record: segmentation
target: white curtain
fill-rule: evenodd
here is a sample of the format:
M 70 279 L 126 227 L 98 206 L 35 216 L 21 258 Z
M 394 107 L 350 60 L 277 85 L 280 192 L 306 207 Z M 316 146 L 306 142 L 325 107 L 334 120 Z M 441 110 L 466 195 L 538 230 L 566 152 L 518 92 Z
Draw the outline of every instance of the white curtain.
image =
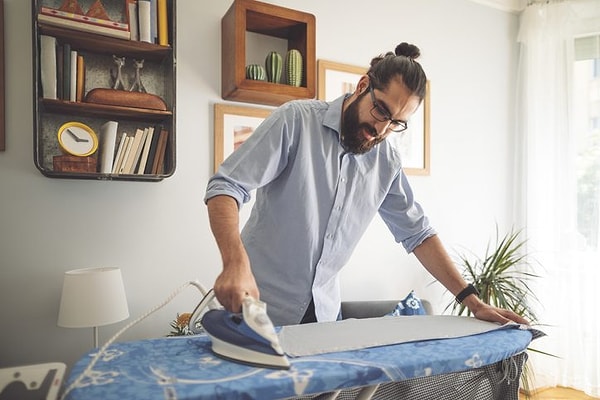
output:
M 537 310 L 540 323 L 549 325 L 540 328 L 549 335 L 532 343 L 531 347 L 561 357 L 556 359 L 548 356 L 530 352 L 535 387 L 560 386 L 573 387 L 600 398 L 600 257 L 598 244 L 587 246 L 578 229 L 578 135 L 575 131 L 573 100 L 574 43 L 583 28 L 596 35 L 600 34 L 600 1 L 565 0 L 557 1 L 533 2 L 521 13 L 518 39 L 520 46 L 518 83 L 516 152 L 517 156 L 516 203 L 521 226 L 525 227 L 528 239 L 528 249 L 538 263 L 535 272 L 542 277 L 536 280 L 533 287 L 541 304 Z

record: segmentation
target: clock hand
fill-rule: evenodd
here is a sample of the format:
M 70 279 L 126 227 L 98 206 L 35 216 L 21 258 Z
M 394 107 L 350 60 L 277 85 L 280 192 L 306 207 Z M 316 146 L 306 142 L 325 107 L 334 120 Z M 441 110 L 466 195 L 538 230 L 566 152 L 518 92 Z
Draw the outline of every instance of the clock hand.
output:
M 80 138 L 76 135 L 69 129 L 67 127 L 66 131 L 73 137 L 76 142 L 86 142 L 90 141 L 88 139 L 84 139 Z

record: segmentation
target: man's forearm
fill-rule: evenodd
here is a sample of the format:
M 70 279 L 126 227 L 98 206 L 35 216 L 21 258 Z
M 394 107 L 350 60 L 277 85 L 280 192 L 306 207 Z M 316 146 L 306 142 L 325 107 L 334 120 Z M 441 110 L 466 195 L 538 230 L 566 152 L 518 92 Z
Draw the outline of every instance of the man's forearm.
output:
M 224 264 L 228 264 L 233 259 L 245 253 L 239 232 L 239 210 L 236 200 L 229 196 L 222 195 L 211 198 L 207 202 L 210 226 L 221 254 Z
M 437 235 L 428 238 L 420 245 L 414 249 L 414 254 L 425 268 L 444 286 L 455 296 L 465 288 L 467 284 L 446 251 Z M 479 306 L 480 302 L 476 296 L 470 295 L 462 302 L 472 311 Z
M 218 300 L 225 308 L 233 312 L 240 312 L 242 303 L 245 296 L 251 296 L 256 299 L 260 299 L 260 294 L 252 273 L 249 260 L 239 232 L 239 213 L 237 202 L 230 196 L 217 196 L 208 200 L 207 204 L 211 229 L 218 245 L 223 261 L 223 270 L 217 278 L 213 287 Z

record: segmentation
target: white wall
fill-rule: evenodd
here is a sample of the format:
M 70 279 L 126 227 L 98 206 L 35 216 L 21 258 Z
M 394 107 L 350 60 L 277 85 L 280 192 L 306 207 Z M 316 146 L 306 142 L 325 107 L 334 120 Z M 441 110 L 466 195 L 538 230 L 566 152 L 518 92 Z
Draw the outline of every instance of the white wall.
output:
M 58 328 L 56 322 L 64 271 L 83 267 L 113 265 L 122 268 L 132 320 L 161 302 L 184 282 L 197 278 L 210 287 L 220 269 L 220 260 L 210 232 L 202 199 L 212 165 L 213 105 L 220 99 L 220 21 L 232 1 L 178 0 L 177 170 L 174 176 L 160 183 L 108 182 L 51 179 L 43 177 L 34 166 L 32 151 L 32 79 L 30 1 L 5 0 L 6 95 L 6 150 L 0 157 L 0 367 L 51 361 L 73 362 L 92 346 L 91 330 Z M 365 66 L 374 55 L 390 50 L 401 41 L 415 42 L 422 50 L 422 61 L 431 81 L 432 92 L 431 151 L 431 176 L 411 178 L 414 190 L 450 250 L 459 245 L 482 251 L 497 222 L 503 227 L 511 225 L 510 189 L 514 78 L 516 66 L 516 15 L 461 0 L 379 0 L 368 3 L 343 0 L 270 0 L 270 2 L 313 13 L 317 18 L 317 58 Z M 438 312 L 444 308 L 443 292 L 403 249 L 394 243 L 381 221 L 374 221 L 343 274 L 343 299 L 394 299 L 414 288 L 419 296 L 430 298 Z M 190 311 L 200 297 L 191 287 L 160 311 L 125 333 L 120 340 L 165 336 L 176 313 Z M 127 322 L 100 328 L 100 342 L 104 342 Z

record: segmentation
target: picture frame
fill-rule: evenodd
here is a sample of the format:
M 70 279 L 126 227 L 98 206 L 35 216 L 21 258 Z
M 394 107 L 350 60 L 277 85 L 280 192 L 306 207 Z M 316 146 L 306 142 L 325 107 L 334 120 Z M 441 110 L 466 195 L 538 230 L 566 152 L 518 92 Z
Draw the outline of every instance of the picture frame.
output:
M 216 172 L 219 166 L 239 145 L 245 141 L 264 120 L 267 117 L 272 113 L 272 109 L 218 103 L 214 105 L 214 172 Z
M 354 91 L 358 82 L 362 76 L 366 74 L 368 68 L 325 60 L 317 60 L 318 78 L 317 99 L 327 101 L 332 101 L 346 93 L 349 93 Z
M 5 81 L 4 48 L 4 1 L 0 0 L 0 151 L 6 151 L 5 136 Z
M 403 169 L 406 175 L 413 175 L 426 176 L 430 175 L 430 116 L 431 112 L 430 105 L 431 92 L 429 79 L 426 84 L 426 94 L 420 106 L 410 119 L 408 123 L 408 129 L 401 133 L 402 136 L 400 140 L 401 146 L 401 152 L 403 163 Z
M 430 83 L 428 80 L 426 87 L 426 94 L 422 104 L 411 118 L 409 122 L 407 131 L 403 132 L 400 141 L 404 172 L 408 175 L 417 175 L 426 176 L 430 174 Z M 359 80 L 367 72 L 368 68 L 325 60 L 317 60 L 318 72 L 318 100 L 331 101 L 346 93 L 353 92 Z

